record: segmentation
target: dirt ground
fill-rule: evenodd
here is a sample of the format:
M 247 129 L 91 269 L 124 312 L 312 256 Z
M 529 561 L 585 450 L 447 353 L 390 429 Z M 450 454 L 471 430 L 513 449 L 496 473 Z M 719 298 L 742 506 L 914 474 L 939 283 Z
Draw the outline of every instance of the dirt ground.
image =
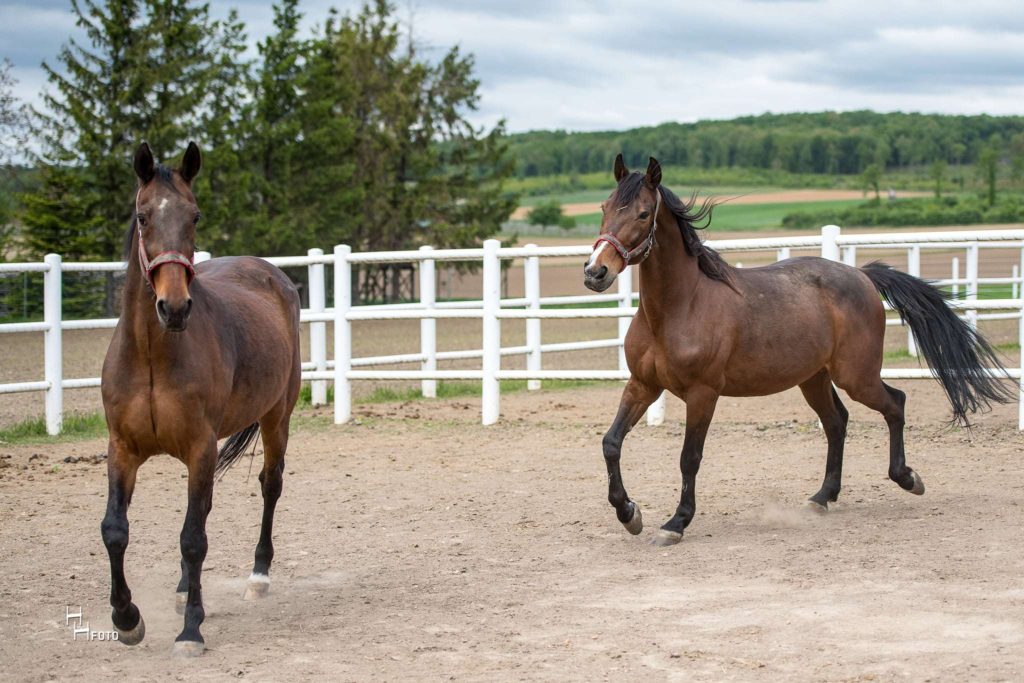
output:
M 600 441 L 618 401 L 618 386 L 505 394 L 500 424 L 478 426 L 478 400 L 360 406 L 354 424 L 334 428 L 323 410 L 296 418 L 276 527 L 276 552 L 270 597 L 253 604 L 241 599 L 258 531 L 260 508 L 255 470 L 243 459 L 218 486 L 208 530 L 210 547 L 204 573 L 207 653 L 192 662 L 170 658 L 171 644 L 182 624 L 173 607 L 178 568 L 177 540 L 185 504 L 184 469 L 166 456 L 143 467 L 130 516 L 132 527 L 126 574 L 147 624 L 146 640 L 137 647 L 72 639 L 65 608 L 81 609 L 92 630 L 109 630 L 108 568 L 99 530 L 106 494 L 103 440 L 0 448 L 0 553 L 7 558 L 0 593 L 0 657 L 4 679 L 257 680 L 816 680 L 1018 680 L 1024 667 L 1024 588 L 1022 436 L 1016 430 L 1016 404 L 980 417 L 972 434 L 943 427 L 948 411 L 937 384 L 908 381 L 908 460 L 929 487 L 924 497 L 914 497 L 887 480 L 886 430 L 880 417 L 847 401 L 852 413 L 842 496 L 825 517 L 803 511 L 799 504 L 818 487 L 824 466 L 824 438 L 796 391 L 765 399 L 722 399 L 698 480 L 698 513 L 680 546 L 656 549 L 647 542 L 678 502 L 682 404 L 671 399 L 665 427 L 640 426 L 627 438 L 623 462 L 626 487 L 642 508 L 647 527 L 638 538 L 627 535 L 608 506 Z
M 797 189 L 762 192 L 753 192 L 741 195 L 729 194 L 718 195 L 720 199 L 726 200 L 732 204 L 764 204 L 833 201 L 842 200 L 863 200 L 866 196 L 864 192 L 857 190 L 827 189 Z M 570 216 L 586 215 L 600 211 L 600 201 L 562 204 L 563 214 Z M 526 220 L 532 207 L 518 207 L 510 217 L 514 220 Z M 907 191 L 899 191 L 899 197 L 929 196 L 929 192 Z

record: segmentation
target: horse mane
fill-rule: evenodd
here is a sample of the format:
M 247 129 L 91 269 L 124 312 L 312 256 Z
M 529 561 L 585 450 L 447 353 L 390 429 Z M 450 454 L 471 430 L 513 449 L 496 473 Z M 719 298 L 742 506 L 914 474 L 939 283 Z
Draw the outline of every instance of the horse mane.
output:
M 666 187 L 658 185 L 662 203 L 666 206 L 675 218 L 687 254 L 696 258 L 700 271 L 711 279 L 720 281 L 732 287 L 732 278 L 729 266 L 718 252 L 704 244 L 701 235 L 696 231 L 705 229 L 710 225 L 712 213 L 718 202 L 712 198 L 708 198 L 698 205 L 698 195 L 695 191 L 686 202 L 682 200 Z M 633 172 L 622 179 L 610 201 L 615 205 L 627 205 L 636 199 L 645 182 L 645 176 L 639 172 Z
M 123 256 L 126 261 L 130 257 L 132 248 L 137 230 L 137 217 L 133 197 L 132 212 L 132 217 L 128 228 L 125 234 L 123 242 Z M 177 193 L 177 189 L 173 181 L 174 170 L 162 164 L 155 164 L 155 179 L 158 179 Z

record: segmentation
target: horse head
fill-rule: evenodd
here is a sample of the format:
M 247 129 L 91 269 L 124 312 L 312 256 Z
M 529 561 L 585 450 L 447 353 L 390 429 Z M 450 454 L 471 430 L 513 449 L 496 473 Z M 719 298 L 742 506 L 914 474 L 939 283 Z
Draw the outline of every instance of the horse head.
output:
M 172 331 L 183 331 L 186 327 L 192 304 L 189 288 L 194 277 L 195 230 L 201 214 L 190 186 L 201 168 L 200 150 L 194 142 L 190 142 L 178 169 L 172 170 L 156 163 L 147 142 L 142 142 L 136 152 L 134 159 L 134 167 L 139 183 L 136 201 L 134 225 L 138 234 L 138 256 L 143 275 L 154 294 L 157 315 L 162 327 Z
M 599 292 L 607 290 L 627 265 L 639 264 L 647 257 L 654 245 L 658 214 L 661 207 L 661 166 L 652 156 L 645 174 L 632 173 L 628 170 L 620 153 L 615 159 L 614 170 L 617 187 L 601 206 L 603 214 L 600 232 L 590 257 L 584 267 L 584 283 L 589 289 Z

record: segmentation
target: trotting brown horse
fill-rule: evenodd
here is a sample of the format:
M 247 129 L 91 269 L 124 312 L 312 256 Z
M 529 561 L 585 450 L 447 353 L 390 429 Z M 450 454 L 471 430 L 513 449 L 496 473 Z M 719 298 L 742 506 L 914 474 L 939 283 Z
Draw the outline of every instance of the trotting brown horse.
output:
M 842 388 L 851 398 L 881 413 L 888 424 L 890 445 L 889 477 L 904 489 L 920 496 L 925 491 L 921 478 L 905 462 L 903 438 L 905 394 L 881 381 L 885 324 L 883 296 L 910 327 L 928 364 L 934 369 L 958 420 L 965 423 L 968 413 L 1011 398 L 1012 392 L 984 372 L 985 364 L 1002 368 L 988 342 L 948 308 L 941 292 L 926 282 L 878 263 L 858 268 L 818 258 L 795 258 L 760 268 L 734 269 L 700 241 L 695 224 L 710 217 L 711 203 L 695 208 L 696 201 L 683 202 L 661 184 L 661 166 L 652 158 L 645 174 L 628 172 L 620 154 L 613 165 L 617 187 L 603 206 L 601 233 L 584 270 L 585 286 L 604 292 L 627 264 L 640 265 L 640 303 L 625 340 L 625 353 L 631 374 L 613 424 L 602 441 L 609 479 L 609 500 L 626 529 L 634 535 L 642 531 L 641 511 L 624 489 L 619 466 L 623 438 L 665 389 L 686 402 L 685 436 L 680 461 L 682 476 L 681 500 L 673 517 L 661 527 L 653 542 L 659 546 L 678 543 L 695 513 L 695 483 L 705 439 L 719 396 L 765 396 L 797 386 L 822 422 L 828 444 L 824 483 L 807 504 L 822 512 L 840 493 L 843 451 L 848 415 L 832 385 Z
M 202 166 L 199 148 L 190 142 L 180 169 L 172 170 L 156 164 L 147 143 L 140 144 L 133 163 L 139 181 L 134 216 L 127 238 L 128 266 L 121 316 L 106 356 L 102 373 L 102 395 L 109 434 L 108 457 L 109 498 L 101 532 L 110 558 L 112 620 L 122 643 L 133 645 L 144 639 L 145 625 L 125 580 L 124 557 L 129 538 L 128 511 L 139 467 L 152 455 L 167 453 L 181 461 L 188 469 L 188 506 L 180 538 L 182 575 L 177 592 L 178 608 L 184 613 L 184 627 L 173 646 L 176 654 L 192 657 L 203 652 L 201 570 L 207 552 L 206 519 L 211 510 L 215 475 L 240 457 L 259 432 L 266 452 L 260 479 L 264 503 L 262 526 L 245 598 L 264 596 L 269 588 L 269 568 L 273 556 L 272 529 L 275 506 L 281 492 L 290 417 L 300 389 L 299 300 L 296 289 L 281 270 L 253 257 L 218 258 L 193 266 L 196 226 L 201 216 L 190 186 Z M 217 439 L 230 436 L 219 454 Z

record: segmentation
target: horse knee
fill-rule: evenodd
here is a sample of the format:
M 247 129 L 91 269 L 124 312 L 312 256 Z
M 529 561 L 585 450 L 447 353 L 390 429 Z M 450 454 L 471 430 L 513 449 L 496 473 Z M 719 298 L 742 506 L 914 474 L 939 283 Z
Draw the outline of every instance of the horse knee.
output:
M 180 545 L 182 557 L 185 562 L 190 565 L 201 564 L 205 559 L 208 548 L 207 534 L 203 531 L 183 530 L 180 539 Z
M 608 432 L 603 438 L 602 442 L 603 454 L 606 459 L 619 459 L 621 452 L 621 446 L 623 441 L 624 440 L 611 432 Z
M 108 517 L 101 522 L 101 532 L 104 543 L 109 553 L 124 553 L 127 547 L 129 539 L 129 533 L 127 520 L 119 520 Z

